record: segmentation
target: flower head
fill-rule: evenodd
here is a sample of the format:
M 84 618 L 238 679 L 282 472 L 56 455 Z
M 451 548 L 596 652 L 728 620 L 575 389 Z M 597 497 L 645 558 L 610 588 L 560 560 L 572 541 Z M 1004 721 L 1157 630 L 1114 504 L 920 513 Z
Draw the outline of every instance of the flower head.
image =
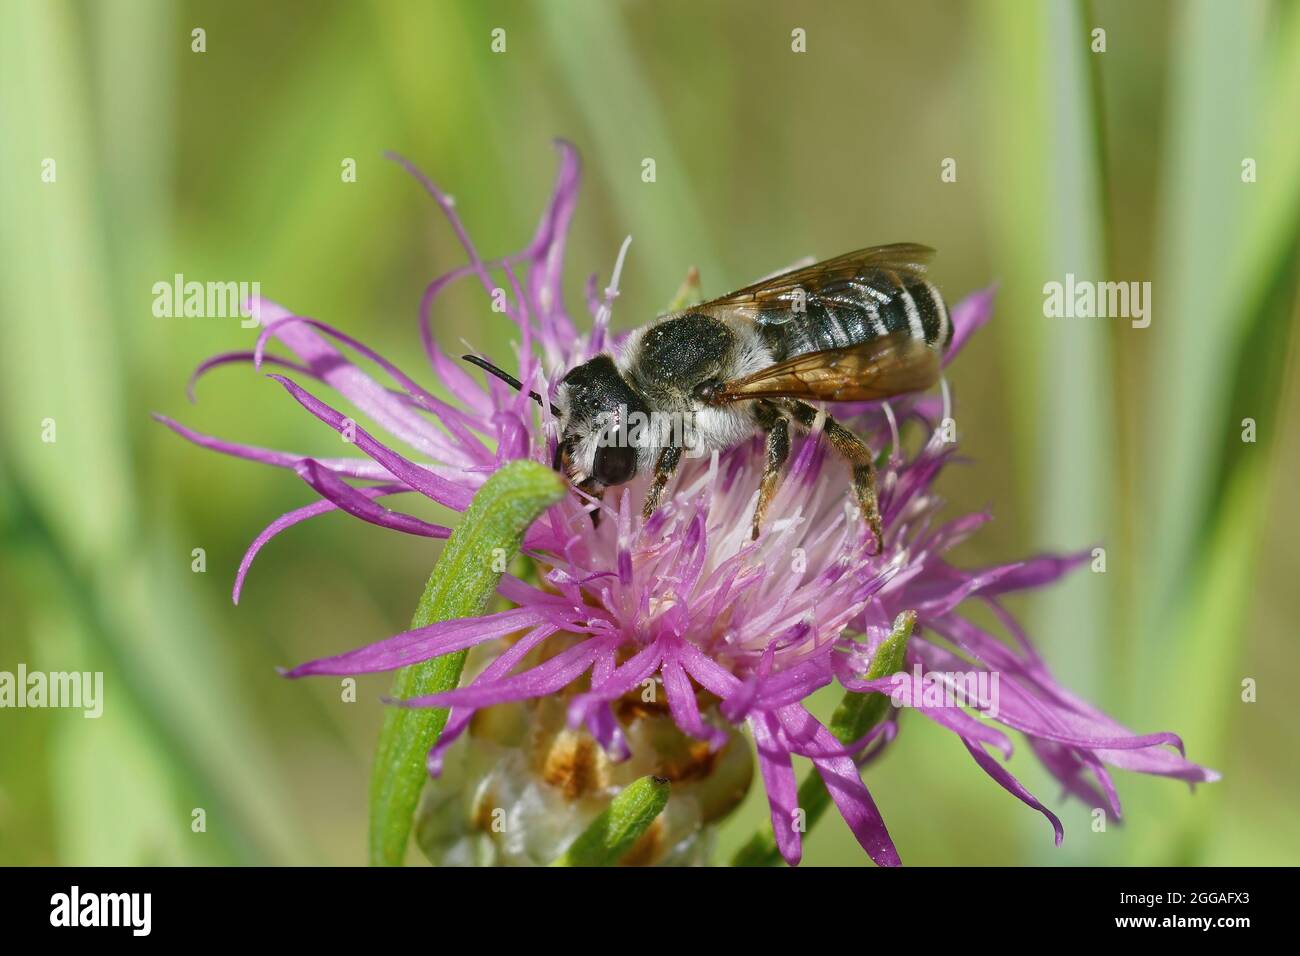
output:
M 661 507 L 646 521 L 639 514 L 647 478 L 621 485 L 599 501 L 577 494 L 553 508 L 527 532 L 523 548 L 538 570 L 535 580 L 505 574 L 498 590 L 508 609 L 408 631 L 349 652 L 302 664 L 289 677 L 386 671 L 472 646 L 491 649 L 473 681 L 446 693 L 399 702 L 402 707 L 452 707 L 451 719 L 428 761 L 432 773 L 478 711 L 505 703 L 564 695 L 568 726 L 587 731 L 614 760 L 629 756 L 629 742 L 617 704 L 646 687 L 661 689 L 675 727 L 715 749 L 726 746 L 731 725 L 747 725 L 755 743 L 779 850 L 793 864 L 801 853 L 793 755 L 809 759 L 858 840 L 877 864 L 896 865 L 900 859 L 860 770 L 897 736 L 898 710 L 853 743 L 838 740 L 804 705 L 811 693 L 835 681 L 854 693 L 883 693 L 957 734 L 980 767 L 1009 792 L 1046 816 L 1061 840 L 1061 823 L 986 748 L 1009 756 L 1012 744 L 996 723 L 1025 734 L 1033 751 L 1067 790 L 1118 815 L 1121 810 L 1108 766 L 1207 782 L 1217 775 L 1185 760 L 1174 734 L 1136 735 L 1061 687 L 1000 600 L 1008 592 L 1045 586 L 1083 561 L 1083 555 L 1043 557 L 989 568 L 959 569 L 944 556 L 988 519 L 987 513 L 942 520 L 935 480 L 954 460 L 954 445 L 933 436 L 907 456 L 897 433 L 911 421 L 925 433 L 941 416 L 939 399 L 925 396 L 837 410 L 874 448 L 890 448 L 878 476 L 885 542 L 878 555 L 846 492 L 847 476 L 822 439 L 819 422 L 795 447 L 759 538 L 749 535 L 764 454 L 757 439 L 683 465 Z M 450 530 L 381 505 L 378 499 L 415 492 L 461 512 L 490 473 L 512 458 L 552 459 L 557 438 L 548 402 L 534 409 L 527 391 L 553 397 L 559 378 L 573 366 L 621 343 L 608 329 L 626 242 L 603 293 L 594 277 L 586 285 L 592 328 L 581 333 L 565 307 L 561 281 L 566 235 L 576 198 L 579 168 L 574 150 L 562 142 L 559 179 L 533 239 L 521 253 L 488 263 L 479 256 L 448 197 L 408 166 L 450 220 L 469 263 L 430 282 L 420 305 L 420 335 L 433 371 L 454 401 L 441 400 L 378 354 L 334 327 L 260 302 L 263 327 L 254 350 L 217 355 L 196 370 L 196 378 L 217 365 L 249 361 L 277 368 L 271 375 L 308 412 L 352 441 L 364 457 L 323 459 L 222 441 L 163 418 L 165 424 L 203 447 L 295 471 L 323 500 L 279 517 L 253 541 L 235 577 L 236 601 L 253 558 L 272 537 L 305 519 L 336 509 L 397 532 L 443 538 Z M 490 376 L 482 382 L 443 352 L 434 337 L 433 306 L 449 283 L 474 276 L 491 295 L 500 275 L 509 293 L 507 315 L 516 327 L 519 392 Z M 916 615 L 903 673 L 868 679 L 872 658 L 903 611 Z M 950 360 L 992 311 L 992 292 L 973 294 L 954 308 Z M 326 385 L 388 433 L 382 441 L 314 393 Z M 968 600 L 987 604 L 1008 634 L 1004 641 L 958 613 Z M 378 367 L 393 383 L 385 387 L 343 355 L 337 343 Z M 953 702 L 956 690 L 993 686 L 997 700 L 971 692 Z M 289 350 L 291 358 L 265 351 L 272 338 Z

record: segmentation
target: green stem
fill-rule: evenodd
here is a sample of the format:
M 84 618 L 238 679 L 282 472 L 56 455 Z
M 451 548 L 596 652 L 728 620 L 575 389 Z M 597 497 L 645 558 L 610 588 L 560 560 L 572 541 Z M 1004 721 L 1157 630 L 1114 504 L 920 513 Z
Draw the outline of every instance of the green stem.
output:
M 846 744 L 859 740 L 887 716 L 890 708 L 890 698 L 887 694 L 846 692 L 828 727 L 839 741 Z M 876 650 L 866 675 L 867 680 L 877 680 L 904 669 L 906 646 L 916 621 L 915 612 L 909 611 L 897 615 L 891 633 Z M 758 830 L 732 858 L 732 866 L 771 866 L 782 862 L 771 827 Z M 809 832 L 830 805 L 830 796 L 819 774 L 813 771 L 806 776 L 798 789 L 797 806 L 804 811 L 805 833 Z
M 501 574 L 520 546 L 524 532 L 545 508 L 562 499 L 567 489 L 561 477 L 535 461 L 513 461 L 494 473 L 475 495 L 461 525 L 452 533 L 430 576 L 412 621 L 412 629 L 438 622 L 482 614 L 498 585 Z M 416 806 L 427 777 L 426 758 L 445 726 L 449 711 L 444 708 L 390 708 L 386 709 L 372 776 L 370 799 L 370 865 L 402 866 Z M 399 700 L 443 692 L 457 686 L 467 653 L 461 651 L 402 668 L 395 677 L 391 695 Z
M 609 807 L 598 815 L 583 833 L 579 835 L 561 857 L 550 865 L 560 867 L 593 866 L 601 867 L 615 865 L 635 844 L 665 808 L 670 792 L 670 783 L 666 778 L 646 776 L 625 787 L 614 799 Z

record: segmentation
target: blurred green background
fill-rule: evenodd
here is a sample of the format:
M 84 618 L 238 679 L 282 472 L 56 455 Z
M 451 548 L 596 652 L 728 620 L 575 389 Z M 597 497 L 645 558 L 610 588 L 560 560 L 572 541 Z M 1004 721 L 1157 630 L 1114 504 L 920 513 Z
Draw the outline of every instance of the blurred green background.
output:
M 940 249 L 933 273 L 951 300 L 998 281 L 997 314 L 951 371 L 963 449 L 975 464 L 948 471 L 941 485 L 954 513 L 990 505 L 997 519 L 960 554 L 971 565 L 1104 543 L 1108 568 L 1013 603 L 1063 681 L 1138 731 L 1175 730 L 1224 780 L 1190 795 L 1182 783 L 1118 773 L 1127 821 L 1095 834 L 1087 808 L 1063 800 L 1023 745 L 1010 766 L 1064 818 L 1066 844 L 1054 849 L 1048 824 L 989 781 L 950 735 L 923 720 L 905 720 L 899 744 L 867 776 L 906 863 L 1300 863 L 1299 728 L 1289 689 L 1297 670 L 1300 402 L 1294 345 L 1300 188 L 1300 3 L 936 2 L 786 4 L 769 2 L 303 3 L 0 0 L 0 670 L 105 670 L 105 716 L 48 710 L 0 710 L 0 863 L 360 863 L 364 858 L 366 786 L 387 676 L 363 678 L 354 704 L 330 681 L 284 683 L 274 669 L 370 641 L 404 628 L 439 546 L 334 515 L 298 527 L 262 553 L 239 608 L 228 596 L 245 545 L 274 516 L 315 499 L 291 474 L 198 451 L 149 419 L 154 409 L 231 440 L 336 455 L 338 440 L 251 368 L 223 368 L 199 385 L 197 407 L 184 401 L 185 376 L 207 354 L 253 344 L 236 319 L 154 319 L 151 286 L 172 278 L 260 281 L 264 294 L 361 337 L 410 371 L 423 370 L 414 316 L 425 281 L 464 260 L 435 207 L 381 151 L 400 150 L 450 190 L 486 256 L 521 248 L 551 187 L 556 135 L 580 147 L 586 173 L 567 258 L 572 307 L 589 272 L 606 278 L 623 235 L 634 235 L 614 323 L 625 328 L 655 314 L 693 263 L 714 295 L 796 260 L 883 242 L 920 241 Z M 1153 282 L 1153 322 L 1044 318 L 1042 285 L 1066 276 Z M 443 300 L 438 335 L 501 353 L 507 326 L 466 283 Z M 827 819 L 808 841 L 807 864 L 864 861 L 843 824 Z M 722 835 L 723 855 L 766 818 L 758 788 Z M 190 832 L 193 807 L 207 810 L 207 833 Z M 355 157 L 358 181 L 342 183 L 339 164 Z M 806 29 L 807 53 L 791 52 L 793 28 Z M 657 182 L 641 181 L 642 158 L 656 159 Z M 1257 421 L 1258 441 L 1240 441 L 1244 417 Z M 506 30 L 506 53 L 491 52 L 490 31 Z M 1258 701 L 1242 703 L 1243 679 L 1257 680 Z M 206 53 L 191 52 L 193 28 L 206 30 Z M 957 181 L 940 181 L 943 159 L 956 159 Z M 57 160 L 57 182 L 41 182 L 44 159 Z M 43 419 L 56 420 L 57 442 L 41 441 Z M 191 571 L 191 549 L 202 547 L 207 571 Z M 1105 29 L 1105 53 L 1092 53 L 1094 27 Z

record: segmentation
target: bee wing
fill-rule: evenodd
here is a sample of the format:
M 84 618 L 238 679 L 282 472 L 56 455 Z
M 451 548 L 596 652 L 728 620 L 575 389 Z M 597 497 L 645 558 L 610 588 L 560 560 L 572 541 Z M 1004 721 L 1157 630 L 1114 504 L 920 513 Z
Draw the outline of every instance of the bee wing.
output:
M 689 310 L 708 314 L 720 319 L 741 317 L 769 324 L 782 324 L 816 308 L 862 309 L 865 296 L 872 295 L 880 305 L 880 295 L 890 296 L 873 283 L 870 291 L 865 290 L 865 280 L 887 274 L 896 288 L 905 280 L 922 280 L 934 250 L 918 244 L 901 243 L 866 248 L 770 277 L 724 296 L 704 303 Z
M 779 397 L 827 401 L 873 401 L 928 388 L 938 381 L 941 366 L 938 352 L 906 333 L 896 333 L 840 349 L 833 349 L 799 355 L 746 376 L 723 384 L 715 393 L 713 400 L 723 402 Z

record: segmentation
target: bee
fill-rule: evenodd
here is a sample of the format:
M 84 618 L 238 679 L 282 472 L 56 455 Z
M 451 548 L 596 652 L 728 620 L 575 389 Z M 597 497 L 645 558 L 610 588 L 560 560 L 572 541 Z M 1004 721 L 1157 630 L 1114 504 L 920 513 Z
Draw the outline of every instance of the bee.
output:
M 692 452 L 722 451 L 763 432 L 766 439 L 766 460 L 752 522 L 752 537 L 757 538 L 790 451 L 792 430 L 811 431 L 821 413 L 810 402 L 876 401 L 929 388 L 939 380 L 942 356 L 953 338 L 953 327 L 946 304 L 925 273 L 934 250 L 915 244 L 893 244 L 863 249 L 771 277 L 724 296 L 668 313 L 631 333 L 617 357 L 602 353 L 568 371 L 560 380 L 551 406 L 560 427 L 553 465 L 576 487 L 598 499 L 606 489 L 645 474 L 652 475 L 642 510 L 646 519 L 655 512 L 688 447 L 680 434 L 649 427 L 635 443 L 609 440 L 631 417 L 678 416 L 691 422 Z M 853 432 L 827 414 L 822 428 L 833 449 L 848 462 L 856 502 L 880 552 L 882 537 L 872 452 Z M 475 355 L 464 358 L 522 389 L 520 382 Z

